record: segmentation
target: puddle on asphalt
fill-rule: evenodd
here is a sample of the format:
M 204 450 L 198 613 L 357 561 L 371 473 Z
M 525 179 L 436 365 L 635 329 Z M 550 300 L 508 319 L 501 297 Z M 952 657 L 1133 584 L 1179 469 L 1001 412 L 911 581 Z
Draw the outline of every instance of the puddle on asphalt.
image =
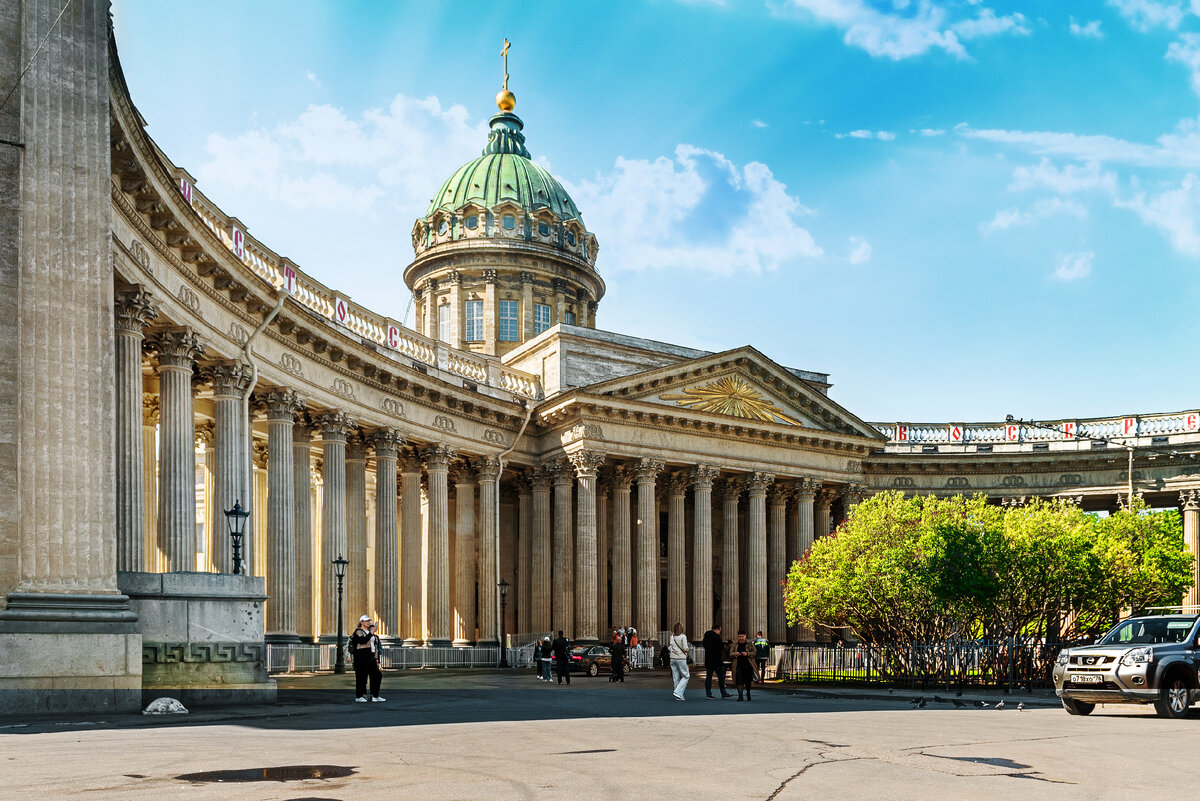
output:
M 259 782 L 268 781 L 283 782 L 347 777 L 355 773 L 355 768 L 331 765 L 295 765 L 249 769 L 209 771 L 178 775 L 177 780 L 201 783 L 234 782 Z

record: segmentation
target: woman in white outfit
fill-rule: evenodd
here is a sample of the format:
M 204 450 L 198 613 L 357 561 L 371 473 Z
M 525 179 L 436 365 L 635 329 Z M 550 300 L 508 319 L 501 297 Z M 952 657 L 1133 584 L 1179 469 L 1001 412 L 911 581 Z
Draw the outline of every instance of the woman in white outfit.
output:
M 673 686 L 673 696 L 676 700 L 683 701 L 685 691 L 690 675 L 687 663 L 689 648 L 689 643 L 682 624 L 677 622 L 673 628 L 673 634 L 668 644 L 668 650 Z

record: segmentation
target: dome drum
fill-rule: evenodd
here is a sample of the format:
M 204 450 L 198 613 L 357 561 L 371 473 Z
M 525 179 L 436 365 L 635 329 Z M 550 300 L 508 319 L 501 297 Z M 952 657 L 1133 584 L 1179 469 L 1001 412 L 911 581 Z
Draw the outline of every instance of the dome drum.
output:
M 412 244 L 418 259 L 428 251 L 441 245 L 466 240 L 517 240 L 546 246 L 573 256 L 594 270 L 598 248 L 595 236 L 586 230 L 577 218 L 563 218 L 546 208 L 527 211 L 514 201 L 503 201 L 490 209 L 478 203 L 469 202 L 456 209 L 437 209 L 430 217 L 416 221 L 412 233 Z

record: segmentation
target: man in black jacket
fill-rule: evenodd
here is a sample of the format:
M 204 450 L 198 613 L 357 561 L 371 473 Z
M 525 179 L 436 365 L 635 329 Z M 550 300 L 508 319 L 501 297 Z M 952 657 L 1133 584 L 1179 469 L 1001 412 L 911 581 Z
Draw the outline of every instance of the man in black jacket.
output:
M 715 672 L 718 679 L 718 684 L 722 699 L 732 696 L 726 690 L 725 667 L 725 650 L 721 635 L 721 625 L 717 623 L 703 635 L 702 643 L 704 654 L 706 674 L 705 683 L 706 697 L 710 699 L 714 698 L 712 691 L 712 680 Z
M 564 637 L 563 631 L 559 629 L 557 638 L 552 642 L 552 648 L 555 658 L 558 682 L 558 684 L 562 684 L 565 677 L 566 684 L 570 685 L 570 643 L 568 639 Z

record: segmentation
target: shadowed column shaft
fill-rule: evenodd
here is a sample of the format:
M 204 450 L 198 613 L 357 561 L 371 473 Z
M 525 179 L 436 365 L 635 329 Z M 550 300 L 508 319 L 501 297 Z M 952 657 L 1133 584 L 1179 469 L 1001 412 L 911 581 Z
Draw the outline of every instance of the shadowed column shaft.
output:
M 115 396 L 117 571 L 142 571 L 147 569 L 146 546 L 146 517 L 145 502 L 142 371 L 142 347 L 144 326 L 158 313 L 149 294 L 140 288 L 118 294 L 116 305 L 115 346 L 116 391 Z
M 499 608 L 498 587 L 499 545 L 497 541 L 497 505 L 499 498 L 500 462 L 494 457 L 486 457 L 478 460 L 476 467 L 479 487 L 478 546 L 478 585 L 479 589 L 478 612 L 479 643 L 490 644 L 499 643 Z
M 367 550 L 366 468 L 367 450 L 365 442 L 356 434 L 346 446 L 346 540 L 347 558 L 350 562 L 346 576 L 346 609 L 355 621 L 361 614 L 369 614 L 368 604 L 369 600 Z
M 710 467 L 702 465 L 693 470 L 692 475 L 694 498 L 693 549 L 693 613 L 691 629 L 692 639 L 699 640 L 707 629 L 714 624 L 713 599 L 712 509 L 712 483 L 717 471 Z
M 531 494 L 533 509 L 531 547 L 531 629 L 538 633 L 551 631 L 550 601 L 551 593 L 550 493 L 549 476 L 540 470 L 533 475 Z
M 554 631 L 564 631 L 568 638 L 574 638 L 574 611 L 573 528 L 571 515 L 572 507 L 572 477 L 568 467 L 556 464 L 557 471 L 553 480 L 554 493 L 552 603 L 552 626 Z
M 323 477 L 321 536 L 321 596 L 320 637 L 325 638 L 337 637 L 338 585 L 332 562 L 338 557 L 347 558 L 346 463 L 346 438 L 352 424 L 344 414 L 330 413 L 320 417 L 317 422 L 321 426 Z M 355 612 L 344 603 L 350 599 L 343 597 L 343 614 L 357 618 L 361 612 Z
M 423 582 L 422 606 L 426 646 L 450 646 L 450 596 L 448 494 L 448 465 L 455 455 L 454 450 L 444 445 L 436 445 L 428 448 L 423 453 L 428 481 L 428 523 L 422 548 Z
M 631 476 L 625 468 L 619 467 L 614 470 L 612 529 L 612 607 L 613 625 L 620 627 L 632 626 L 632 580 L 631 501 Z
M 196 566 L 195 430 L 191 381 L 195 359 L 204 350 L 191 330 L 177 330 L 159 335 L 156 342 L 158 351 L 160 394 L 160 439 L 159 526 L 159 543 L 166 572 L 195 571 Z
M 659 602 L 659 545 L 655 488 L 657 473 L 662 470 L 663 464 L 650 459 L 640 459 L 637 470 L 638 523 L 635 542 L 637 563 L 636 576 L 636 606 L 635 613 L 640 637 L 649 640 L 657 636 L 660 627 Z
M 422 574 L 421 467 L 419 460 L 412 455 L 401 462 L 402 500 L 400 512 L 402 518 L 400 536 L 400 606 L 401 635 L 407 645 L 419 645 L 424 639 L 421 611 L 422 595 Z
M 268 635 L 292 637 L 297 634 L 296 615 L 297 559 L 295 527 L 296 514 L 293 417 L 297 404 L 294 393 L 287 391 L 273 391 L 266 394 L 268 425 L 268 448 L 267 471 L 268 491 L 267 512 L 267 574 L 266 631 Z
M 756 631 L 767 631 L 767 564 L 766 541 L 767 537 L 766 500 L 767 489 L 773 478 L 767 475 L 754 473 L 747 482 L 748 497 L 747 528 L 747 586 L 744 595 L 747 603 L 746 616 L 748 634 L 753 636 Z
M 468 470 L 464 469 L 455 476 L 455 555 L 453 621 L 453 644 L 457 646 L 471 645 L 475 640 L 476 595 L 475 554 L 477 546 L 475 504 L 475 486 Z
M 741 484 L 736 481 L 727 481 L 724 488 L 723 497 L 722 605 L 720 618 L 725 630 L 727 640 L 734 637 L 740 625 L 740 594 L 739 579 L 740 563 L 739 556 L 738 507 Z
M 295 592 L 295 620 L 297 634 L 304 640 L 310 640 L 314 637 L 313 624 L 313 569 L 312 494 L 311 437 L 307 423 L 292 426 L 295 549 L 296 553 Z
M 783 579 L 786 566 L 787 512 L 787 490 L 777 487 L 772 495 L 769 507 L 769 516 L 767 538 L 766 588 L 767 594 L 767 623 L 766 636 L 773 643 L 784 643 L 787 638 L 787 629 L 784 615 L 783 592 Z
M 381 638 L 396 639 L 400 634 L 397 499 L 397 463 L 398 447 L 405 441 L 399 431 L 377 431 L 374 437 L 376 456 L 375 474 L 376 478 L 375 507 L 375 567 L 374 571 L 375 604 Z

